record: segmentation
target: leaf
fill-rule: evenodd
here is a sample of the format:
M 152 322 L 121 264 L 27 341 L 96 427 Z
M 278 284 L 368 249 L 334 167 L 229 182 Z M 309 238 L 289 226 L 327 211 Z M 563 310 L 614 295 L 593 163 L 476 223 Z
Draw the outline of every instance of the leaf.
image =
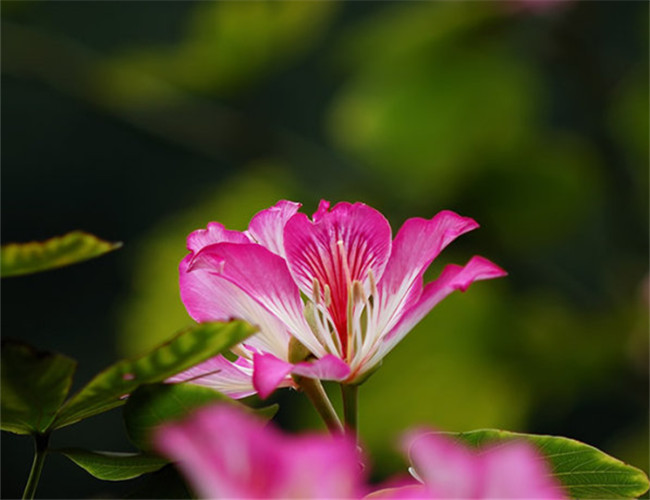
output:
M 7 277 L 35 273 L 61 267 L 94 258 L 121 247 L 122 243 L 113 243 L 102 240 L 91 234 L 80 231 L 73 231 L 62 236 L 54 237 L 43 242 L 13 243 L 1 246 L 0 265 L 0 277 Z
M 214 403 L 227 403 L 235 401 L 212 389 L 192 384 L 182 383 L 178 384 L 168 384 L 146 385 L 139 388 L 129 397 L 124 409 L 124 417 L 127 433 L 131 442 L 139 448 L 145 450 L 151 449 L 150 435 L 154 428 L 167 421 L 178 419 L 195 409 Z
M 169 462 L 157 456 L 139 453 L 128 453 L 97 451 L 92 451 L 76 448 L 55 450 L 64 455 L 96 478 L 109 481 L 121 481 L 131 479 L 147 473 L 157 471 Z
M 77 363 L 70 358 L 59 354 L 37 350 L 26 344 L 20 342 L 6 340 L 2 342 L 1 365 L 1 429 L 7 431 L 19 434 L 43 433 L 48 429 L 69 391 Z
M 204 406 L 221 403 L 233 405 L 254 413 L 267 420 L 271 419 L 277 411 L 278 405 L 274 405 L 257 410 L 252 409 L 210 388 L 187 383 L 180 383 L 176 384 L 161 384 L 141 386 L 130 397 L 124 409 L 124 416 L 127 433 L 132 443 L 144 450 L 152 450 L 151 433 L 156 427 L 168 421 L 180 419 L 192 411 Z
M 594 447 L 569 438 L 544 435 L 523 434 L 492 429 L 486 429 L 459 433 L 446 433 L 475 447 L 481 447 L 509 441 L 515 439 L 530 442 L 546 457 L 552 469 L 552 475 L 562 483 L 571 498 L 637 498 L 648 490 L 649 485 L 648 478 L 644 472 L 608 455 Z
M 133 360 L 123 360 L 111 366 L 96 376 L 62 407 L 53 424 L 54 429 L 69 425 L 78 421 L 109 410 L 125 403 L 125 397 L 141 385 L 160 382 L 184 370 L 220 353 L 239 343 L 256 331 L 255 327 L 240 321 L 234 321 L 225 323 L 204 323 L 179 334 L 168 342 L 163 344 L 149 353 Z

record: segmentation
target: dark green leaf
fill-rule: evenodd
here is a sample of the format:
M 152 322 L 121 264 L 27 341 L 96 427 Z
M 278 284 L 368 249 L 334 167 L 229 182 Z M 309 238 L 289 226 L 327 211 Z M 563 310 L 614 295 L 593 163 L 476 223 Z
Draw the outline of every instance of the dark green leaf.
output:
M 245 339 L 257 330 L 250 325 L 239 320 L 226 323 L 204 323 L 179 334 L 173 339 L 147 354 L 133 360 L 123 360 L 111 366 L 96 376 L 62 407 L 53 424 L 53 428 L 59 428 L 119 406 L 126 402 L 125 397 L 141 385 L 160 382 L 176 374 L 224 351 Z
M 541 435 L 523 434 L 491 429 L 485 429 L 461 433 L 448 433 L 451 435 L 475 447 L 479 447 L 509 441 L 514 439 L 527 441 L 536 446 L 549 462 L 554 476 L 563 484 L 571 498 L 637 498 L 648 490 L 649 484 L 648 479 L 644 472 L 608 455 L 594 447 L 569 438 Z
M 60 354 L 38 351 L 28 345 L 14 341 L 3 341 L 1 359 L 1 429 L 19 434 L 44 433 L 50 425 L 68 393 L 76 366 L 75 361 Z
M 209 388 L 192 384 L 184 383 L 180 384 L 168 384 L 148 385 L 138 388 L 129 398 L 124 408 L 124 416 L 127 433 L 132 443 L 141 449 L 147 450 L 152 448 L 150 441 L 150 435 L 154 428 L 167 421 L 178 419 L 195 409 L 211 404 L 220 403 L 231 403 L 236 404 L 233 400 L 222 394 Z
M 0 258 L 0 277 L 7 277 L 35 273 L 65 266 L 93 258 L 121 247 L 122 243 L 113 243 L 102 240 L 93 235 L 79 231 L 74 231 L 62 236 L 52 238 L 42 242 L 12 243 L 2 246 Z
M 109 481 L 121 481 L 131 479 L 140 476 L 140 475 L 158 470 L 169 462 L 164 459 L 156 456 L 138 453 L 125 453 L 98 451 L 92 451 L 75 448 L 56 450 L 64 455 L 96 478 Z
M 178 384 L 162 384 L 142 386 L 131 395 L 124 409 L 124 416 L 127 432 L 131 441 L 141 449 L 148 450 L 152 448 L 150 439 L 152 431 L 158 426 L 167 421 L 179 419 L 194 410 L 204 406 L 221 403 L 233 405 L 255 413 L 267 420 L 273 417 L 277 410 L 277 405 L 257 410 L 252 409 L 210 388 L 187 383 Z

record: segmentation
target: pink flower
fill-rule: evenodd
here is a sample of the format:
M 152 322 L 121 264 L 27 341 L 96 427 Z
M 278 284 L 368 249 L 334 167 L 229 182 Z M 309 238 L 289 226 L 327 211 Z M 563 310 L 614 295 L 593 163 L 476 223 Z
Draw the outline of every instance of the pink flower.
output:
M 274 206 L 255 214 L 245 232 L 227 230 L 219 223 L 210 223 L 206 229 L 193 232 L 188 237 L 189 254 L 180 264 L 181 297 L 190 315 L 198 322 L 239 318 L 259 326 L 260 332 L 235 349 L 239 358 L 234 364 L 220 356 L 171 379 L 177 381 L 192 379 L 194 383 L 209 385 L 235 398 L 257 393 L 266 398 L 277 386 L 292 386 L 291 374 L 354 383 L 376 367 L 382 359 L 435 305 L 455 290 L 465 290 L 473 281 L 504 276 L 504 271 L 486 259 L 475 256 L 464 266 L 448 265 L 435 281 L 423 285 L 423 274 L 440 252 L 458 236 L 479 226 L 475 221 L 448 211 L 441 212 L 431 219 L 413 218 L 406 221 L 393 240 L 389 223 L 381 213 L 362 203 L 338 203 L 331 211 L 329 202 L 322 201 L 311 219 L 298 211 L 300 204 L 281 200 Z M 289 362 L 289 341 L 293 335 L 312 355 L 310 360 L 295 364 Z
M 206 498 L 358 498 L 363 495 L 363 477 L 360 455 L 353 441 L 342 435 L 333 436 L 312 434 L 301 436 L 288 436 L 261 422 L 252 416 L 228 406 L 218 406 L 201 409 L 182 422 L 163 425 L 156 431 L 154 438 L 158 451 L 176 462 L 200 496 Z
M 528 443 L 515 441 L 474 450 L 443 435 L 430 431 L 418 431 L 409 433 L 404 441 L 405 452 L 410 456 L 413 467 L 412 472 L 420 481 L 402 481 L 401 486 L 382 489 L 371 494 L 367 498 L 399 498 L 462 499 L 515 498 L 556 499 L 566 498 L 560 485 L 550 474 L 550 470 L 544 458 Z

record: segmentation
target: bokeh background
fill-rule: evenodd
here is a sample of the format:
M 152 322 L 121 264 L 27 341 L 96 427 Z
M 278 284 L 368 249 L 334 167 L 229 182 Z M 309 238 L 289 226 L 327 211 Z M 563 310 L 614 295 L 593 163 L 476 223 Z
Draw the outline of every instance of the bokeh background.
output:
M 139 354 L 191 323 L 178 297 L 177 264 L 184 255 L 186 234 L 215 220 L 243 230 L 253 214 L 283 198 L 301 201 L 310 213 L 321 199 L 363 201 L 386 213 L 395 231 L 408 216 L 430 217 L 445 208 L 476 218 L 483 227 L 455 242 L 431 268 L 432 278 L 449 262 L 464 263 L 473 253 L 486 256 L 510 271 L 506 279 L 479 283 L 439 305 L 395 350 L 360 390 L 361 435 L 373 458 L 373 478 L 380 479 L 406 466 L 394 448 L 401 430 L 422 422 L 448 431 L 492 427 L 569 436 L 584 441 L 648 471 L 648 3 L 618 1 L 400 2 L 51 2 L 2 1 L 2 242 L 38 240 L 79 228 L 125 244 L 121 251 L 77 266 L 2 282 L 2 336 L 23 339 L 40 348 L 59 351 L 79 360 L 76 387 L 119 357 Z M 63 457 L 50 456 L 37 494 L 50 498 L 138 496 L 143 479 L 113 484 L 93 479 Z M 119 409 L 55 433 L 52 445 L 130 451 Z M 2 434 L 2 497 L 19 497 L 28 474 L 32 451 L 29 439 Z M 322 427 L 301 394 L 282 390 L 271 399 L 283 405 L 276 420 L 286 428 Z

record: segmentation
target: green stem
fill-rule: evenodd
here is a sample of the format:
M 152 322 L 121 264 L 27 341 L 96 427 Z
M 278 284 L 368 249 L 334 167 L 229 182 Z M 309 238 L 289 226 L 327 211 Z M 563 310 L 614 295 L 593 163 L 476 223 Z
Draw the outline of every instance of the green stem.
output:
M 33 499 L 37 488 L 47 452 L 49 439 L 49 434 L 34 434 L 35 448 L 35 454 L 28 480 L 22 496 L 23 499 Z
M 320 381 L 321 380 L 295 376 L 294 378 L 299 386 L 309 399 L 325 423 L 330 432 L 335 433 L 343 433 L 343 427 L 338 416 L 331 403 Z
M 358 438 L 357 422 L 358 412 L 358 385 L 354 384 L 341 384 L 342 395 L 344 414 L 344 420 L 346 429 L 354 438 L 356 442 Z

